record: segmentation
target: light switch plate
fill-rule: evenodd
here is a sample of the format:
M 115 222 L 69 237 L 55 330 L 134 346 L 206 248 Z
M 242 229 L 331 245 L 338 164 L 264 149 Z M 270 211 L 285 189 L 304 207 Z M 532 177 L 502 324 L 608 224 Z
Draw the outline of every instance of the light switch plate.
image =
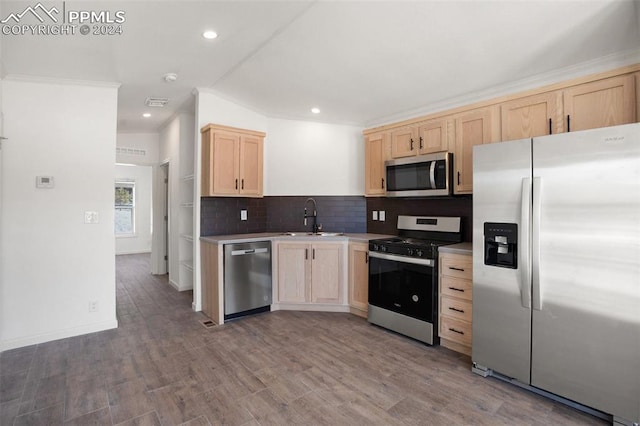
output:
M 381 221 L 385 221 L 386 217 L 385 211 L 379 211 L 379 220 Z
M 378 211 L 372 211 L 372 219 L 373 221 L 377 221 L 378 219 Z
M 241 210 L 240 215 L 240 217 L 242 221 L 246 221 L 247 219 L 247 210 Z

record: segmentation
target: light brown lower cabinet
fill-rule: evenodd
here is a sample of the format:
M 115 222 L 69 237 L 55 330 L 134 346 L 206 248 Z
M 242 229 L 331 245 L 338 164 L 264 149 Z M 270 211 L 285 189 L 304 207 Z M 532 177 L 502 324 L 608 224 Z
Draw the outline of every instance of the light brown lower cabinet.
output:
M 368 311 L 368 243 L 349 243 L 349 304 L 351 313 L 366 318 Z
M 218 324 L 224 323 L 224 310 L 222 302 L 222 281 L 220 278 L 220 253 L 218 245 L 206 242 L 201 242 L 201 284 L 202 294 L 201 298 L 202 308 L 202 312 Z
M 441 252 L 439 256 L 439 333 L 441 345 L 458 352 L 471 356 L 472 334 L 472 255 Z
M 343 284 L 343 244 L 335 243 L 317 243 L 292 242 L 277 244 L 277 260 L 278 302 L 289 303 L 315 303 L 340 304 L 343 300 L 342 294 Z

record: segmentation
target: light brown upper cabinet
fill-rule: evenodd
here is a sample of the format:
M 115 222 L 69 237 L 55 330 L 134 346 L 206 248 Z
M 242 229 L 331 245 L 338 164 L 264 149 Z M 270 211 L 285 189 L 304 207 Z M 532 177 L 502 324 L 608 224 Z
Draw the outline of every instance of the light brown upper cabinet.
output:
M 555 91 L 526 97 L 506 102 L 500 105 L 501 111 L 501 141 L 507 141 L 558 133 L 563 132 L 562 93 L 559 91 Z
M 391 158 L 399 158 L 431 153 L 435 152 L 446 151 L 448 147 L 447 138 L 447 123 L 446 119 L 439 119 L 418 123 L 413 126 L 396 129 L 391 131 Z
M 448 151 L 447 126 L 447 120 L 443 118 L 419 123 L 417 128 L 418 140 L 418 154 L 425 154 L 444 151 Z
M 576 131 L 631 123 L 636 121 L 636 93 L 634 76 L 629 74 L 623 76 L 613 77 L 573 86 L 564 90 L 565 131 Z
M 398 158 L 415 156 L 417 152 L 417 146 L 415 140 L 415 131 L 413 127 L 403 127 L 405 128 L 396 129 L 391 132 L 391 158 Z
M 388 134 L 385 132 L 369 134 L 365 138 L 365 196 L 385 196 L 385 170 L 384 163 L 387 158 L 388 144 Z
M 249 130 L 210 124 L 201 129 L 202 139 L 201 196 L 229 196 L 262 197 L 263 193 L 263 146 L 265 133 Z
M 455 116 L 455 133 L 454 168 L 454 194 L 460 194 L 471 193 L 473 186 L 473 178 L 472 161 L 473 146 L 492 142 L 496 139 L 494 136 L 494 127 L 497 123 L 498 117 L 494 106 L 469 111 Z

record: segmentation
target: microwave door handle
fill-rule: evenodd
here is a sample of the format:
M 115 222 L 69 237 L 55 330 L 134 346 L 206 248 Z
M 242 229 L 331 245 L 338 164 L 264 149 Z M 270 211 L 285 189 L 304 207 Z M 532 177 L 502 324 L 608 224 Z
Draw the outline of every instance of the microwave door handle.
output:
M 436 189 L 435 178 L 435 173 L 436 161 L 432 161 L 430 165 L 430 179 L 431 189 Z

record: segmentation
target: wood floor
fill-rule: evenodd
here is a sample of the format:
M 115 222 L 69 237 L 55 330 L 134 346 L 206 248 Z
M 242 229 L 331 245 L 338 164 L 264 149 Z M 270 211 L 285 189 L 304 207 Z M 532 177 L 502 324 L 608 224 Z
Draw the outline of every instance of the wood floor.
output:
M 287 425 L 566 425 L 605 424 L 598 419 L 491 378 L 485 379 L 470 373 L 470 359 L 440 347 L 430 347 L 370 325 L 363 319 L 347 314 L 278 311 L 240 319 L 215 328 L 203 327 L 204 316 L 191 310 L 191 292 L 178 293 L 168 285 L 166 277 L 149 276 L 148 255 L 117 256 L 117 297 L 118 329 L 7 351 L 0 355 L 0 425 Z

